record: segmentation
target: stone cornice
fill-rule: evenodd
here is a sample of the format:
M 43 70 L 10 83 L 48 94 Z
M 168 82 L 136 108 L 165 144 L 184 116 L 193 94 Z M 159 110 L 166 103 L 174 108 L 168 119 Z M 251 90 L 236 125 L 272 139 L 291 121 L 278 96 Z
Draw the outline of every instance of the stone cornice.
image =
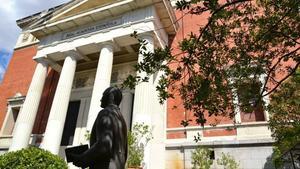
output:
M 85 3 L 89 4 L 91 0 L 73 0 L 68 3 L 55 7 L 43 12 L 38 13 L 28 17 L 21 19 L 17 21 L 18 25 L 24 30 L 27 30 L 38 39 L 40 39 L 44 37 L 54 33 L 72 29 L 84 25 L 91 24 L 97 21 L 116 16 L 120 15 L 129 11 L 133 11 L 147 6 L 153 5 L 158 11 L 158 15 L 161 20 L 163 25 L 166 29 L 168 34 L 175 34 L 178 26 L 175 21 L 175 15 L 172 7 L 170 1 L 166 0 L 117 0 L 111 1 L 111 4 L 107 3 L 104 3 L 104 6 L 97 6 L 88 10 L 90 8 L 84 7 L 86 8 L 80 7 L 85 5 Z M 106 2 L 110 2 L 109 0 Z

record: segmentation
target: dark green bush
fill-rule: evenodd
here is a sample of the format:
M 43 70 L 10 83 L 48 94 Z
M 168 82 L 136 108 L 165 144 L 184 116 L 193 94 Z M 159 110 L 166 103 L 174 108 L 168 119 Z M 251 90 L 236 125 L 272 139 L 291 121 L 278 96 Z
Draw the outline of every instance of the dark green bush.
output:
M 33 147 L 29 147 L 31 148 L 28 148 L 13 152 L 9 152 L 5 154 L 0 156 L 0 169 L 66 169 L 68 168 L 66 162 L 58 156 L 54 155 L 47 151 L 37 148 Z

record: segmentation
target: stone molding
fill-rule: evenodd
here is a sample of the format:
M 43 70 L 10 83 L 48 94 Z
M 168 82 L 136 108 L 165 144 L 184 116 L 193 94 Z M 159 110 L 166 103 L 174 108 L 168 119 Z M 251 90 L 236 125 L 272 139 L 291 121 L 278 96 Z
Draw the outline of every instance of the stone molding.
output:
M 51 46 L 56 42 L 57 44 L 59 40 L 59 43 L 70 41 L 72 41 L 76 39 L 81 38 L 102 32 L 106 32 L 112 29 L 116 29 L 129 26 L 136 23 L 149 21 L 150 20 L 152 21 L 154 18 L 154 11 L 155 11 L 154 7 L 150 6 L 150 7 L 143 8 L 135 11 L 125 13 L 125 14 L 112 18 L 99 21 L 91 25 L 86 25 L 76 28 L 78 29 L 73 29 L 62 32 L 57 33 L 46 37 L 40 40 L 40 49 L 49 45 Z M 72 36 L 68 38 L 65 38 L 68 33 L 76 32 L 94 27 L 98 27 L 96 26 L 108 22 L 113 21 L 118 19 L 119 23 L 110 27 L 107 27 L 103 29 L 94 29 L 94 31 L 91 30 L 84 33 L 79 33 L 78 36 Z

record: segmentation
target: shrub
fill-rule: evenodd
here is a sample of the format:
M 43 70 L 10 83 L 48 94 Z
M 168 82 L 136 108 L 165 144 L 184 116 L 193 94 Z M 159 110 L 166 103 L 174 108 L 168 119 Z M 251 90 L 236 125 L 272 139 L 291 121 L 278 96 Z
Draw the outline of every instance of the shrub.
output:
M 192 153 L 192 165 L 193 165 L 192 169 L 210 169 L 212 164 L 213 164 L 213 160 L 210 158 L 211 154 L 211 150 L 207 149 L 209 148 L 198 147 L 200 148 L 196 148 Z M 222 154 L 221 158 L 217 159 L 217 164 L 223 166 L 224 168 L 225 169 L 238 169 L 239 167 L 239 163 L 235 161 L 235 160 L 232 155 L 222 153 Z
M 128 153 L 127 166 L 130 167 L 140 167 L 144 157 L 144 149 L 149 141 L 152 139 L 152 134 L 151 130 L 148 125 L 146 125 L 143 123 L 139 124 L 135 124 L 132 129 L 132 131 L 128 132 Z
M 3 169 L 66 169 L 68 168 L 66 162 L 58 156 L 54 155 L 47 151 L 37 148 L 33 147 L 29 147 L 31 148 L 28 148 L 13 152 L 9 152 L 5 154 L 0 156 L 0 168 Z
M 192 169 L 210 169 L 210 167 L 213 163 L 213 159 L 212 161 L 210 158 L 211 151 L 207 148 L 199 148 L 195 149 L 192 153 L 192 165 L 193 165 Z
M 272 159 L 273 165 L 274 163 L 275 168 L 282 168 L 284 164 L 284 162 L 282 158 L 283 155 L 281 150 L 277 147 L 275 146 L 273 149 Z
M 224 167 L 224 169 L 237 169 L 239 168 L 239 164 L 235 161 L 234 157 L 228 154 L 228 153 L 226 154 L 222 153 L 222 155 L 220 159 L 217 159 L 217 164 L 219 165 L 223 165 Z

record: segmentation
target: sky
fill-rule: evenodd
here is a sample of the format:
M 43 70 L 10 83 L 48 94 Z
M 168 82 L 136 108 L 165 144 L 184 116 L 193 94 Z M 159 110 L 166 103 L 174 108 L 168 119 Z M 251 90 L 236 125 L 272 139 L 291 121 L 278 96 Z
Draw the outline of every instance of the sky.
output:
M 13 49 L 17 40 L 19 34 L 21 30 L 16 24 L 16 20 L 29 16 L 33 14 L 53 7 L 69 1 L 70 0 L 0 0 L 0 16 L 1 20 L 0 25 L 0 83 L 1 83 L 3 76 L 8 64 L 12 54 Z

